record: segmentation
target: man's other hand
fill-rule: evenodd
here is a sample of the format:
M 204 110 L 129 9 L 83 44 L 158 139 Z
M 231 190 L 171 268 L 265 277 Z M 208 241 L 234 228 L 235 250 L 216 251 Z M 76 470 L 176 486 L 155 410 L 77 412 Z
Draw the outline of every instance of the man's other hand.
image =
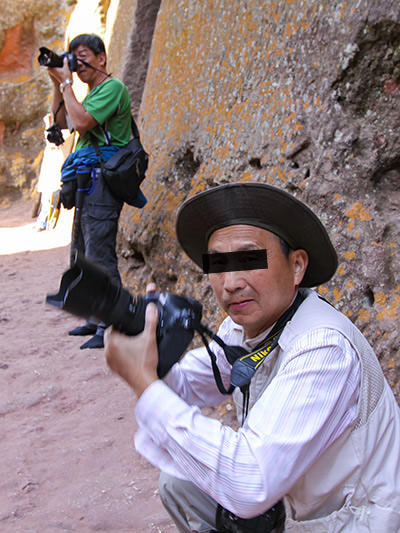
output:
M 156 336 L 156 331 L 158 320 L 158 312 L 155 303 L 149 303 L 146 308 L 145 325 L 144 331 L 135 336 L 128 336 L 116 331 L 111 328 L 106 331 L 105 338 L 105 350 L 106 360 L 108 365 L 112 371 L 118 374 L 131 386 L 138 397 L 139 397 L 150 384 L 158 379 L 157 372 L 158 356 L 158 352 Z

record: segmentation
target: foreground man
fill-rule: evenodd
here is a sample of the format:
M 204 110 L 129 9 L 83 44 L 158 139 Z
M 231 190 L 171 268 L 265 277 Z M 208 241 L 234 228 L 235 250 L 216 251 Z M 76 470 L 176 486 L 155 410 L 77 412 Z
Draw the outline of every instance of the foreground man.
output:
M 199 406 L 216 406 L 225 398 L 217 388 L 209 356 L 205 348 L 190 350 L 162 381 L 158 379 L 156 369 L 158 356 L 156 340 L 157 312 L 153 303 L 147 306 L 145 331 L 134 338 L 112 331 L 105 342 L 108 365 L 131 386 L 139 398 L 135 413 L 139 429 L 135 437 L 136 450 L 161 470 L 160 491 L 163 502 L 181 532 L 210 531 L 392 532 L 400 530 L 400 411 L 371 347 L 350 320 L 308 288 L 329 281 L 337 268 L 337 257 L 325 229 L 312 211 L 286 192 L 264 184 L 238 183 L 214 188 L 199 194 L 185 202 L 178 212 L 177 237 L 188 256 L 209 273 L 209 280 L 221 307 L 228 315 L 217 333 L 226 343 L 267 355 L 257 367 L 248 387 L 236 388 L 233 394 L 243 426 L 237 431 L 201 414 Z M 228 388 L 232 369 L 221 348 L 214 341 L 211 345 L 224 384 Z M 277 347 L 269 337 L 279 335 Z

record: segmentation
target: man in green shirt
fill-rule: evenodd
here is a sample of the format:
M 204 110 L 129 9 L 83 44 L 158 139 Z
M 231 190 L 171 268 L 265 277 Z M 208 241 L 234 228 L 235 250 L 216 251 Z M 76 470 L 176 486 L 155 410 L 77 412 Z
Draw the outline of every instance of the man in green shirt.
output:
M 65 162 L 62 172 L 63 187 L 60 197 L 67 208 L 66 190 L 76 177 L 77 172 L 84 170 L 89 177 L 83 198 L 78 239 L 71 245 L 90 259 L 102 265 L 117 283 L 121 283 L 115 247 L 118 224 L 122 203 L 113 196 L 102 177 L 98 156 L 92 142 L 95 138 L 105 162 L 121 147 L 129 143 L 131 132 L 131 115 L 129 94 L 126 86 L 106 72 L 106 55 L 104 43 L 96 34 L 81 34 L 72 40 L 69 47 L 69 52 L 75 54 L 77 61 L 77 74 L 81 81 L 88 85 L 89 93 L 81 104 L 77 99 L 73 89 L 72 74 L 66 59 L 62 68 L 49 68 L 48 71 L 54 86 L 52 108 L 57 124 L 62 128 L 70 127 L 80 134 L 75 150 Z M 103 347 L 104 324 L 99 324 L 89 320 L 87 323 L 72 330 L 70 335 L 95 335 L 84 344 L 80 348 L 96 348 Z M 144 195 L 139 191 L 136 207 L 142 208 L 146 202 Z

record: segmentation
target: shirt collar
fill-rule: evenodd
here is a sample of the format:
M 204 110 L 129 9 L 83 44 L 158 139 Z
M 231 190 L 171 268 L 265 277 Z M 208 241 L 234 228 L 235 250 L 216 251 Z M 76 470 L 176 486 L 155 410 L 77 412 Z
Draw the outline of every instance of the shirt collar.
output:
M 240 345 L 249 350 L 252 350 L 265 339 L 270 331 L 271 331 L 275 324 L 265 330 L 255 337 L 245 339 L 244 331 L 242 326 L 232 321 L 233 328 L 240 336 Z

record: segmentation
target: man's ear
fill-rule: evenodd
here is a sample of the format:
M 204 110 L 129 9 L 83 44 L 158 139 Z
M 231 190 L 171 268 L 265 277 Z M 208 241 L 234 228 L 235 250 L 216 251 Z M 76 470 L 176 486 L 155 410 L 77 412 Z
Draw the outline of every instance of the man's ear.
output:
M 100 65 L 101 63 L 102 67 L 105 67 L 106 65 L 106 55 L 104 52 L 100 52 L 102 53 L 99 53 L 97 57 L 98 57 L 100 61 Z
M 291 250 L 291 258 L 293 269 L 294 279 L 296 286 L 299 286 L 305 274 L 309 262 L 308 255 L 306 251 L 302 249 L 296 250 Z

